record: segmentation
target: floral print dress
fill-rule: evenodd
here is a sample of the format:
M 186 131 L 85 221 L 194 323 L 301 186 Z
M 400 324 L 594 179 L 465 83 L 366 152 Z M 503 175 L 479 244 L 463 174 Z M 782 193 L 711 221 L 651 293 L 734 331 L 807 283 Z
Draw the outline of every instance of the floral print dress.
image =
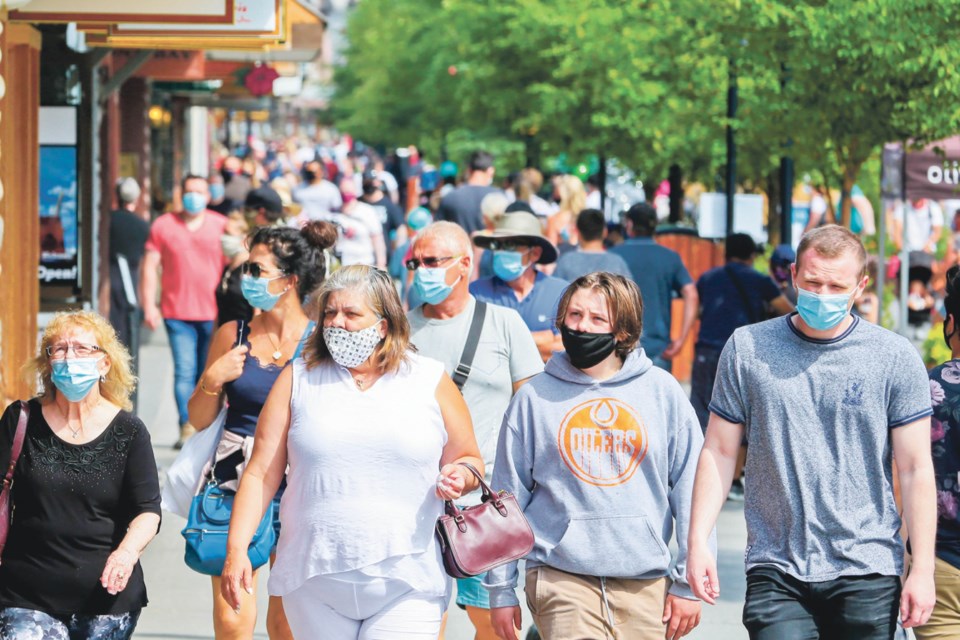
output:
M 929 371 L 932 407 L 934 412 L 931 421 L 932 452 L 936 476 L 938 515 L 936 550 L 937 556 L 955 567 L 960 568 L 960 493 L 960 359 L 953 359 Z

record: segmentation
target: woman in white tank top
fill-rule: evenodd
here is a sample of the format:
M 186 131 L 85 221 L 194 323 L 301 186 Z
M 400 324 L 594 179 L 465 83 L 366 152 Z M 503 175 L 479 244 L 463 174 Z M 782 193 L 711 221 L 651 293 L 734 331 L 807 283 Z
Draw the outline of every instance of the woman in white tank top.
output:
M 325 281 L 318 294 L 323 330 L 314 333 L 304 355 L 280 375 L 265 404 L 258 423 L 256 444 L 235 500 L 222 583 L 224 599 L 239 608 L 240 592 L 251 586 L 251 569 L 246 551 L 257 524 L 289 465 L 280 515 L 283 526 L 268 586 L 271 595 L 281 596 L 295 638 L 331 637 L 340 639 L 437 638 L 450 587 L 432 530 L 446 500 L 477 488 L 477 481 L 459 462 L 483 468 L 465 401 L 439 362 L 415 354 L 409 342 L 409 327 L 394 286 L 385 272 L 359 265 L 340 269 Z

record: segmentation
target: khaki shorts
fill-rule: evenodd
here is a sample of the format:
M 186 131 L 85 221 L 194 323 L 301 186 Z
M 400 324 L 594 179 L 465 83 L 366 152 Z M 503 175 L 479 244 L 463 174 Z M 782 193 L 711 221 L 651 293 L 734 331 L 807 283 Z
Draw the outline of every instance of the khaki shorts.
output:
M 648 580 L 637 580 L 608 578 L 604 579 L 567 573 L 547 566 L 527 569 L 525 584 L 527 603 L 543 640 L 601 640 L 611 638 L 615 640 L 663 640 L 666 629 L 662 619 L 669 580 L 665 577 Z
M 927 624 L 914 629 L 917 640 L 954 640 L 960 637 L 960 570 L 936 557 L 935 573 L 936 597 L 937 601 L 931 616 Z

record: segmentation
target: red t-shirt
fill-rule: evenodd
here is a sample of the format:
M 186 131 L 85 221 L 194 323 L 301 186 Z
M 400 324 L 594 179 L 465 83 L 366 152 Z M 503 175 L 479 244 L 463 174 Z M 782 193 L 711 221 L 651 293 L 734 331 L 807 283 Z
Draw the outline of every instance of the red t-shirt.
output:
M 160 253 L 162 271 L 160 312 L 164 318 L 191 321 L 202 321 L 215 320 L 217 316 L 215 290 L 220 281 L 225 260 L 221 246 L 221 237 L 225 231 L 226 217 L 206 210 L 202 224 L 196 231 L 191 231 L 180 217 L 173 213 L 163 214 L 153 222 L 145 249 Z

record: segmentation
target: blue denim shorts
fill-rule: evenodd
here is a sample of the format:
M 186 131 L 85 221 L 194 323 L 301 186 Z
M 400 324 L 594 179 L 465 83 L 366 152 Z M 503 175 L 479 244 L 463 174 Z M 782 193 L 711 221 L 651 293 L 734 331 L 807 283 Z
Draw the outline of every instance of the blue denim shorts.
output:
M 483 575 L 462 579 L 457 579 L 457 589 L 456 604 L 462 608 L 469 606 L 484 609 L 490 609 L 489 592 L 482 586 Z

